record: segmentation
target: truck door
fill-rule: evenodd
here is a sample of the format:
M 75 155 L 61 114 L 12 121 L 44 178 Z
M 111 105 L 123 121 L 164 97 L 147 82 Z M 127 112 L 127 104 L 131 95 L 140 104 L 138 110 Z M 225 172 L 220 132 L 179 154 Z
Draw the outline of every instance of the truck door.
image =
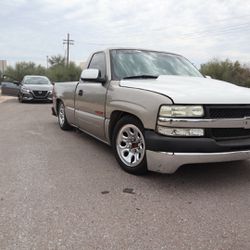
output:
M 105 106 L 107 87 L 108 83 L 104 84 L 95 82 L 87 81 L 82 81 L 81 78 L 76 90 L 75 105 L 75 111 L 76 125 L 81 129 L 101 139 L 105 139 L 105 131 L 104 127 L 105 117 Z M 104 52 L 98 52 L 93 55 L 89 64 L 88 67 L 89 68 L 99 69 L 102 77 L 106 76 L 106 61 Z

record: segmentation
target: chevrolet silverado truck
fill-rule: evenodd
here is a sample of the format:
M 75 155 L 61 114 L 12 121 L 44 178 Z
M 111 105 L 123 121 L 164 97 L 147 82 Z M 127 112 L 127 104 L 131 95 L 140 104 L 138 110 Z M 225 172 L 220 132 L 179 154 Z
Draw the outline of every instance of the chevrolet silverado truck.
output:
M 186 59 L 180 55 L 166 52 L 137 49 L 112 48 L 96 52 L 91 55 L 86 65 L 86 69 L 82 71 L 79 82 L 72 82 L 58 83 L 54 85 L 52 113 L 58 117 L 58 122 L 61 129 L 66 130 L 75 127 L 100 140 L 112 146 L 116 158 L 121 167 L 127 172 L 135 174 L 142 174 L 149 170 L 165 173 L 173 173 L 183 164 L 237 161 L 250 159 L 250 89 L 237 86 L 227 82 L 212 79 L 204 76 Z

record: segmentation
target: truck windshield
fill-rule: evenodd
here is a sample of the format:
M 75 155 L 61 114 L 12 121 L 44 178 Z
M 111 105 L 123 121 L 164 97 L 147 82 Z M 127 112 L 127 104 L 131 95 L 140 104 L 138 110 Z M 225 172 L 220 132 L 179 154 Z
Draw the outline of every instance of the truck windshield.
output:
M 120 49 L 115 50 L 111 50 L 112 77 L 113 80 L 129 79 L 133 78 L 137 79 L 144 78 L 156 78 L 160 75 L 176 75 L 183 76 L 204 77 L 188 60 L 181 56 L 162 52 L 158 52 L 142 50 Z

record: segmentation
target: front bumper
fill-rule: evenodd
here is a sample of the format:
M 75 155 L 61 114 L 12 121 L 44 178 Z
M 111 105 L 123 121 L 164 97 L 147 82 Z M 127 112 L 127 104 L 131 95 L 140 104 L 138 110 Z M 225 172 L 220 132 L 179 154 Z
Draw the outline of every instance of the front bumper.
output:
M 34 95 L 34 94 L 30 92 L 31 93 L 19 93 L 21 94 L 24 101 L 48 101 L 52 102 L 52 94 L 47 94 L 46 96 L 38 97 Z
M 153 131 L 147 130 L 145 133 L 145 137 L 147 148 L 147 157 L 148 169 L 153 171 L 165 173 L 173 173 L 181 166 L 187 164 L 222 162 L 234 161 L 250 159 L 250 135 L 244 138 L 226 138 L 221 140 L 211 137 L 174 137 L 161 135 Z M 250 117 L 223 119 L 199 119 L 173 118 L 159 117 L 157 124 L 158 126 L 162 126 L 170 128 L 195 128 L 208 129 L 217 128 L 223 129 L 234 128 L 239 128 L 243 130 L 250 130 Z
M 212 138 L 204 138 L 206 137 L 198 138 L 180 137 L 178 138 L 174 137 L 170 137 L 158 134 L 153 131 L 147 130 L 149 131 L 145 131 L 145 137 L 147 148 L 147 150 L 153 151 L 164 152 L 168 152 L 191 153 L 207 153 L 226 152 L 246 150 L 250 150 L 250 138 L 229 140 L 224 140 L 218 141 Z
M 147 130 L 149 131 L 145 131 L 145 137 L 147 148 L 147 157 L 148 169 L 152 171 L 160 172 L 165 173 L 172 173 L 176 171 L 180 166 L 187 164 L 203 163 L 216 162 L 223 162 L 243 160 L 250 158 L 250 139 L 230 140 L 221 141 L 217 141 L 211 138 L 177 138 L 169 137 L 157 134 L 153 131 Z
M 158 152 L 147 150 L 147 160 L 148 170 L 163 173 L 173 173 L 181 166 L 187 164 L 207 163 L 226 162 L 244 160 L 250 159 L 250 150 L 242 151 L 225 152 L 215 153 L 179 153 L 171 152 L 173 153 L 165 152 Z

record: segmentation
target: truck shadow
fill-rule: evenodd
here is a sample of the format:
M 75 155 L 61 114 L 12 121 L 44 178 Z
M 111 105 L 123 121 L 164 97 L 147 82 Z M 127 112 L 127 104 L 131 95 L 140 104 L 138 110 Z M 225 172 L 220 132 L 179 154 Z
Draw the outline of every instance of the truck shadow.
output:
M 232 188 L 235 186 L 248 184 L 249 186 L 250 180 L 250 161 L 243 161 L 223 163 L 195 164 L 185 165 L 181 167 L 173 174 L 163 174 L 154 172 L 150 172 L 146 175 L 140 176 L 134 176 L 124 172 L 119 166 L 114 159 L 114 166 L 107 166 L 113 168 L 112 171 L 119 171 L 119 175 L 122 174 L 127 175 L 128 179 L 136 179 L 140 182 L 152 186 L 169 189 L 170 186 L 179 188 L 183 189 L 187 188 L 187 186 L 196 188 L 205 189 L 212 188 L 213 190 L 216 188 L 220 189 L 226 186 Z M 111 147 L 95 139 L 81 131 L 77 130 L 76 133 L 80 134 L 81 139 L 82 139 L 92 147 L 95 151 L 108 156 L 114 158 L 113 152 Z
M 0 99 L 0 103 L 19 103 L 18 99 L 17 97 L 3 96 L 4 100 L 1 101 Z M 29 101 L 21 103 L 20 104 L 20 105 L 24 105 L 39 104 L 48 104 L 52 105 L 52 103 L 47 101 L 31 101 L 27 102 Z
M 150 172 L 148 176 L 141 177 L 147 182 L 153 182 L 159 184 L 163 188 L 169 189 L 170 186 L 183 191 L 192 189 L 203 190 L 203 189 L 207 191 L 211 190 L 215 191 L 216 189 L 220 190 L 226 188 L 233 189 L 240 186 L 242 188 L 245 186 L 248 190 L 250 182 L 250 161 L 237 161 L 239 162 L 218 163 L 200 164 L 186 165 L 182 166 L 173 174 L 163 174 L 152 172 Z

